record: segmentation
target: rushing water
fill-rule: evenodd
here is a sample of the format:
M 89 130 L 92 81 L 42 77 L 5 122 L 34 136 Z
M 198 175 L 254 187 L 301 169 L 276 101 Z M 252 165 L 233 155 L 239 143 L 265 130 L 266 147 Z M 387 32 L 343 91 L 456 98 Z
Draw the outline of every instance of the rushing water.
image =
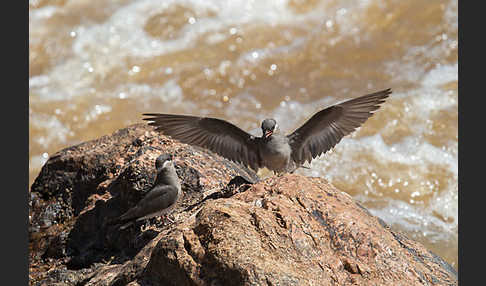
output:
M 364 204 L 371 212 L 423 244 L 457 268 L 458 230 L 458 34 L 457 1 L 395 0 L 391 1 L 247 0 L 220 1 L 216 0 L 142 1 L 31 0 L 29 16 L 29 159 L 29 180 L 31 184 L 50 155 L 62 148 L 107 134 L 140 121 L 142 112 L 161 112 L 203 115 L 227 119 L 258 136 L 260 120 L 267 117 L 276 117 L 282 131 L 291 132 L 316 111 L 340 101 L 386 88 L 392 88 L 394 92 L 384 105 L 356 132 L 346 137 L 331 151 L 312 162 L 311 169 L 298 170 L 301 174 L 323 177 Z

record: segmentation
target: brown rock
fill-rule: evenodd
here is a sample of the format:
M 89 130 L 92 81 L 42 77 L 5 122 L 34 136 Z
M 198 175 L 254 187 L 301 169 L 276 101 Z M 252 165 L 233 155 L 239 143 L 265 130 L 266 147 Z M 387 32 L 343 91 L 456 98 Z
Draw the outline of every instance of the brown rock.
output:
M 282 177 L 271 177 L 243 192 L 228 198 L 206 202 L 193 220 L 176 225 L 172 229 L 162 232 L 155 240 L 160 239 L 152 254 L 146 272 L 153 282 L 163 285 L 457 285 L 454 269 L 421 245 L 388 228 L 378 219 L 356 204 L 350 196 L 338 190 L 321 178 L 308 178 L 298 175 L 286 175 Z
M 246 182 L 258 180 L 253 172 L 211 153 L 178 143 L 155 132 L 149 126 L 135 125 L 105 137 L 63 150 L 48 161 L 32 187 L 30 240 L 31 260 L 31 284 L 50 285 L 66 282 L 84 285 L 457 285 L 457 275 L 452 267 L 418 243 L 393 230 L 358 204 L 348 195 L 338 190 L 323 179 L 288 174 L 280 177 L 271 177 L 252 185 Z M 119 215 L 137 202 L 155 179 L 154 160 L 162 152 L 175 153 L 178 174 L 183 183 L 184 196 L 172 214 L 175 224 L 163 224 L 152 218 L 142 229 L 139 224 L 122 231 L 105 224 L 109 219 Z
M 242 176 L 251 181 L 259 180 L 254 172 L 201 149 L 178 143 L 160 134 L 145 124 L 137 124 L 103 137 L 61 150 L 49 158 L 31 187 L 29 206 L 29 256 L 31 284 L 49 275 L 45 269 L 58 268 L 59 263 L 70 270 L 93 268 L 94 263 L 123 262 L 132 259 L 159 231 L 157 220 L 151 220 L 148 225 L 152 227 L 142 232 L 134 228 L 121 232 L 105 225 L 108 220 L 118 216 L 135 204 L 152 185 L 156 175 L 154 163 L 157 156 L 166 152 L 174 154 L 176 168 L 185 194 L 172 215 L 184 217 L 183 209 L 192 207 L 206 196 L 206 192 L 213 192 L 222 188 L 235 176 Z M 80 281 L 86 278 L 84 274 L 79 276 Z

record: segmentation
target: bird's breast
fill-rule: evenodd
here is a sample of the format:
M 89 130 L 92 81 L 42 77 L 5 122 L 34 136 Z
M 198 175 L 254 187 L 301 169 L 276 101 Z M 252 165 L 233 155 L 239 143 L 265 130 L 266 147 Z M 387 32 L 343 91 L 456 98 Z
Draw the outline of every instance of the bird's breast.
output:
M 282 155 L 287 156 L 287 154 L 290 154 L 291 149 L 287 139 L 286 138 L 276 137 L 277 136 L 272 136 L 269 140 L 265 142 L 264 147 L 265 151 L 271 154 L 278 155 Z
M 262 145 L 260 149 L 261 157 L 265 166 L 271 170 L 279 170 L 286 167 L 289 161 L 291 153 L 291 148 L 286 137 L 277 136 L 273 136 L 266 141 Z

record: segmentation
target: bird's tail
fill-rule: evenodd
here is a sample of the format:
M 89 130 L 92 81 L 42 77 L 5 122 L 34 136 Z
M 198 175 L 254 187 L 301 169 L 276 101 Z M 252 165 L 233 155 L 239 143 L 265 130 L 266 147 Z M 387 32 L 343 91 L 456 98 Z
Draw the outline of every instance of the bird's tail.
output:
M 107 222 L 106 223 L 107 226 L 115 226 L 119 225 L 121 226 L 117 228 L 120 230 L 123 230 L 127 228 L 135 223 L 135 220 L 127 219 L 122 219 L 119 217 L 115 217 L 117 218 L 112 219 Z
M 107 221 L 106 225 L 109 226 L 118 225 L 122 225 L 118 228 L 121 230 L 125 229 L 134 223 L 134 220 L 129 219 L 125 219 L 120 216 Z
M 119 227 L 119 230 L 123 230 L 134 224 L 135 221 L 131 220 L 133 221 L 130 221 L 124 224 Z

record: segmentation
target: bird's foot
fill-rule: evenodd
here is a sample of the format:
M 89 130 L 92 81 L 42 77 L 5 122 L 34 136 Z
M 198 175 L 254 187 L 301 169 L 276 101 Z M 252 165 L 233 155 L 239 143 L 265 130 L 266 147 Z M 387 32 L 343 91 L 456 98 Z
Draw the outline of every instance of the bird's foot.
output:
M 163 218 L 171 223 L 174 223 L 174 220 L 170 219 L 170 217 L 168 216 L 166 216 Z
M 141 226 L 140 225 L 140 230 L 141 232 L 145 232 L 149 226 L 150 224 L 149 220 L 145 220 Z
M 157 217 L 157 223 L 159 227 L 165 226 L 167 223 L 165 222 L 174 223 L 174 220 L 170 219 L 171 218 L 167 215 L 162 215 L 159 217 Z

